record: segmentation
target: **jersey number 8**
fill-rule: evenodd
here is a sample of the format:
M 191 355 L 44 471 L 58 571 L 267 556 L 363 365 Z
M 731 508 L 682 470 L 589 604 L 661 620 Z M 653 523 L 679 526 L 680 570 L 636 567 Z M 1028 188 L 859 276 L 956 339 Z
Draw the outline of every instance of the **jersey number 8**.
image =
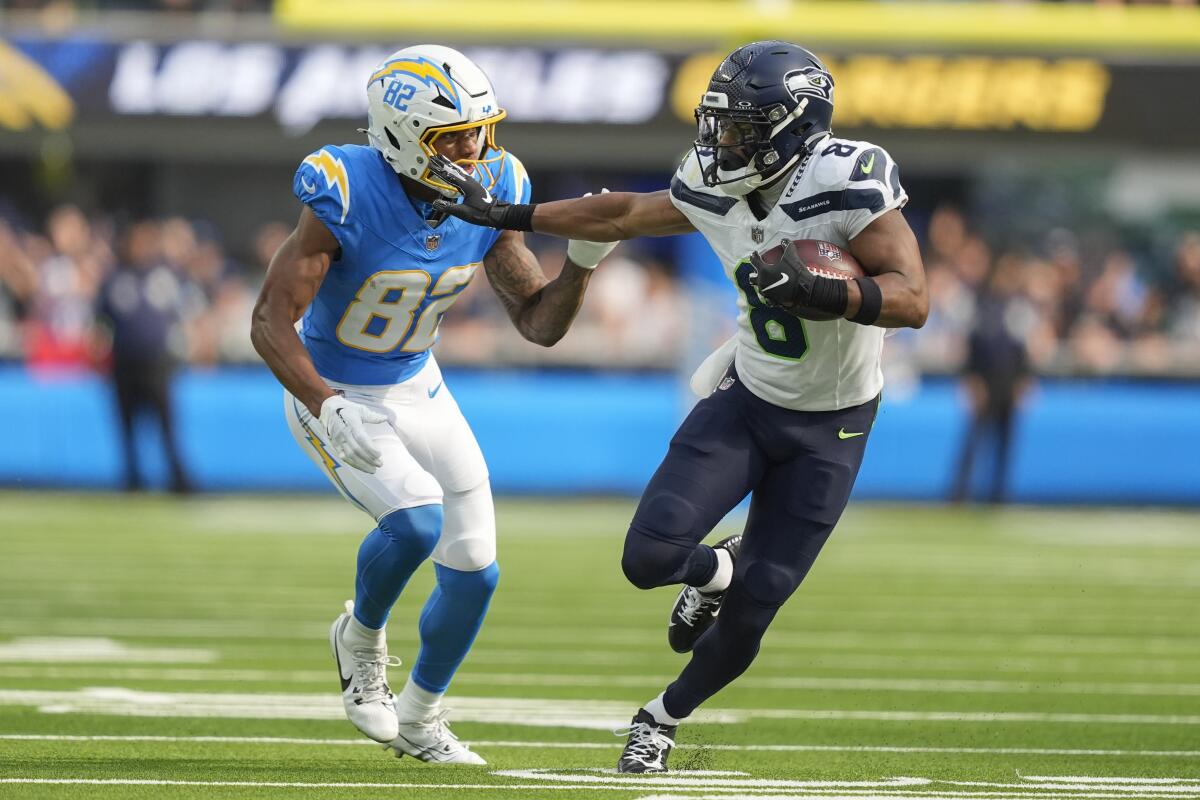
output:
M 748 304 L 749 321 L 758 343 L 763 350 L 774 357 L 787 360 L 801 360 L 806 354 L 808 347 L 803 320 L 780 309 L 768 307 L 762 300 L 753 286 L 750 278 L 753 268 L 748 262 L 743 262 L 736 267 L 735 280 Z
M 469 283 L 479 265 L 475 263 L 446 269 L 430 291 L 431 275 L 423 270 L 378 271 L 364 282 L 347 308 L 336 330 L 339 341 L 350 347 L 375 353 L 391 352 L 399 347 L 403 352 L 419 352 L 429 349 L 434 344 L 441 317 L 457 298 L 459 291 Z M 415 325 L 412 319 L 420 312 Z

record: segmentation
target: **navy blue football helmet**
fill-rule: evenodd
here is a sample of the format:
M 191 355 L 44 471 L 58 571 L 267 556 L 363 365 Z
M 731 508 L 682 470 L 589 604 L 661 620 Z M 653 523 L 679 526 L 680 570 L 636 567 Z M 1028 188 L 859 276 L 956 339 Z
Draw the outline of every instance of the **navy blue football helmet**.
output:
M 695 113 L 699 131 L 694 146 L 702 164 L 704 184 L 734 196 L 742 196 L 764 184 L 808 155 L 820 140 L 830 133 L 833 108 L 833 78 L 820 60 L 806 49 L 784 41 L 761 41 L 742 46 L 729 55 L 716 70 Z

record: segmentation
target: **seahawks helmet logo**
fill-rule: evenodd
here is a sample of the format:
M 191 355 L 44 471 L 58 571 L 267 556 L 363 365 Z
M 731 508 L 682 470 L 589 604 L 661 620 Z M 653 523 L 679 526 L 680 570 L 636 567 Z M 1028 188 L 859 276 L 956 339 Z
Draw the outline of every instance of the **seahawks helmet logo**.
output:
M 831 102 L 833 87 L 832 77 L 826 72 L 816 67 L 809 66 L 787 73 L 784 78 L 784 85 L 797 101 L 802 96 L 812 96 Z

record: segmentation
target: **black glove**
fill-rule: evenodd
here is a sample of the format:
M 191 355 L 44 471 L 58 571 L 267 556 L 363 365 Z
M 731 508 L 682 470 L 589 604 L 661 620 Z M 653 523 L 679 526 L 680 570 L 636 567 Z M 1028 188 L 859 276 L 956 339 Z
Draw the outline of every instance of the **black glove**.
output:
M 769 305 L 788 309 L 810 305 L 813 288 L 818 278 L 797 255 L 794 249 L 790 247 L 790 241 L 785 239 L 781 242 L 782 254 L 778 262 L 768 264 L 756 250 L 750 257 L 750 262 L 755 271 L 749 277 L 760 297 Z
M 434 200 L 433 205 L 437 211 L 444 212 L 476 225 L 505 230 L 533 231 L 531 221 L 535 204 L 513 204 L 497 200 L 494 195 L 470 174 L 444 156 L 436 155 L 429 160 L 429 170 L 437 178 L 459 190 L 462 195 L 462 202 L 445 199 Z

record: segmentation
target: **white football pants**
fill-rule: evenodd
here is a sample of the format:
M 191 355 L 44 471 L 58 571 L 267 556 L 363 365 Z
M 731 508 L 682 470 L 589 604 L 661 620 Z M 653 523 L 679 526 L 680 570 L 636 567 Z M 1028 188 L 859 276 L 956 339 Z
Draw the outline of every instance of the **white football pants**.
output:
M 297 400 L 285 390 L 285 413 L 291 433 L 301 448 L 326 475 L 344 497 L 378 521 L 393 510 L 443 503 L 444 521 L 440 539 L 431 556 L 435 562 L 459 571 L 476 571 L 491 565 L 496 555 L 494 510 L 486 465 L 474 435 L 445 383 L 432 355 L 418 374 L 398 385 L 360 386 L 327 381 L 331 388 L 342 391 L 347 399 L 386 415 L 386 422 L 365 426 L 382 455 L 382 466 L 373 474 L 364 473 L 338 460 L 329 450 L 327 435 L 320 422 Z

